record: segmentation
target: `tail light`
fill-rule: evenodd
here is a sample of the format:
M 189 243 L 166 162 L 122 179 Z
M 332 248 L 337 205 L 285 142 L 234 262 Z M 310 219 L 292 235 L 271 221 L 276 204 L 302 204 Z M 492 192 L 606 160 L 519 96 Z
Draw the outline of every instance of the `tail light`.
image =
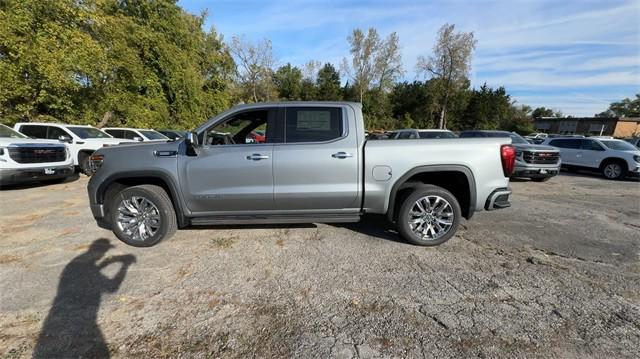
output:
M 90 156 L 89 162 L 89 166 L 92 173 L 94 173 L 102 166 L 104 158 L 104 155 L 98 154 L 94 154 Z
M 503 171 L 505 177 L 510 177 L 513 172 L 515 164 L 516 152 L 515 148 L 511 145 L 502 145 L 500 153 Z

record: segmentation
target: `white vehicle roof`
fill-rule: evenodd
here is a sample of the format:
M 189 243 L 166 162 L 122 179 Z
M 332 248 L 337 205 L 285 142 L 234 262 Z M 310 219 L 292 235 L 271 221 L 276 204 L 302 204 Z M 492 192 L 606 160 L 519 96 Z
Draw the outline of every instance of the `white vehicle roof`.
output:
M 72 124 L 55 123 L 39 122 L 19 122 L 15 124 L 15 126 L 22 125 L 38 125 L 53 126 L 70 127 L 68 126 L 74 127 L 78 127 L 97 128 L 95 127 L 90 125 Z
M 116 127 L 106 127 L 101 129 L 105 130 L 109 129 L 116 130 L 128 130 L 145 131 L 152 131 L 159 132 L 153 129 L 134 128 Z

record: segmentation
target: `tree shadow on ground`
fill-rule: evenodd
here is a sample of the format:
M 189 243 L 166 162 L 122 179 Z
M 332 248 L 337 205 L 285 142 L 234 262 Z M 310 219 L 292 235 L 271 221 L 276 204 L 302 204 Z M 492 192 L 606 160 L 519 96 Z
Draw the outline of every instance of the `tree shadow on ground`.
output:
M 109 352 L 105 340 L 97 323 L 97 315 L 103 293 L 112 293 L 117 291 L 125 276 L 130 265 L 135 262 L 135 255 L 110 256 L 100 261 L 108 250 L 113 247 L 108 239 L 101 238 L 94 241 L 85 253 L 79 255 L 66 265 L 60 277 L 57 294 L 39 335 L 33 354 L 33 358 L 59 358 L 82 357 L 102 358 L 109 357 Z M 121 263 L 120 268 L 114 277 L 110 278 L 101 273 L 102 269 L 114 263 Z

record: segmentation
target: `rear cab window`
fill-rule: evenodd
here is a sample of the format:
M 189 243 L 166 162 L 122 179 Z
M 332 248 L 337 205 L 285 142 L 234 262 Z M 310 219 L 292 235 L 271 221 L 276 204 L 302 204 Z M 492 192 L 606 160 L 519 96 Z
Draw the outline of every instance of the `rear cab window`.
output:
M 285 118 L 285 143 L 292 143 L 317 142 L 324 142 L 334 140 L 343 137 L 345 127 L 343 121 L 341 108 L 325 107 L 287 107 Z

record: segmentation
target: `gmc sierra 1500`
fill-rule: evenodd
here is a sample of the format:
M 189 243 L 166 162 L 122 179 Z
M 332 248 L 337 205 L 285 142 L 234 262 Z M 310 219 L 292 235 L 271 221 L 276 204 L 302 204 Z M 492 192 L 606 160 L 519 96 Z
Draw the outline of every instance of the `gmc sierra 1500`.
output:
M 134 246 L 151 246 L 173 235 L 178 227 L 194 225 L 277 223 L 356 222 L 365 213 L 385 214 L 407 241 L 420 245 L 438 245 L 453 237 L 463 216 L 468 219 L 478 210 L 490 210 L 508 207 L 511 192 L 508 187 L 509 177 L 514 168 L 515 151 L 508 138 L 440 139 L 436 141 L 407 140 L 366 141 L 361 104 L 341 102 L 289 102 L 241 105 L 214 117 L 184 139 L 163 143 L 147 143 L 98 149 L 90 159 L 96 171 L 89 182 L 88 191 L 92 213 L 101 227 L 111 229 L 120 240 Z M 265 131 L 265 142 L 252 141 L 250 133 L 257 130 Z

